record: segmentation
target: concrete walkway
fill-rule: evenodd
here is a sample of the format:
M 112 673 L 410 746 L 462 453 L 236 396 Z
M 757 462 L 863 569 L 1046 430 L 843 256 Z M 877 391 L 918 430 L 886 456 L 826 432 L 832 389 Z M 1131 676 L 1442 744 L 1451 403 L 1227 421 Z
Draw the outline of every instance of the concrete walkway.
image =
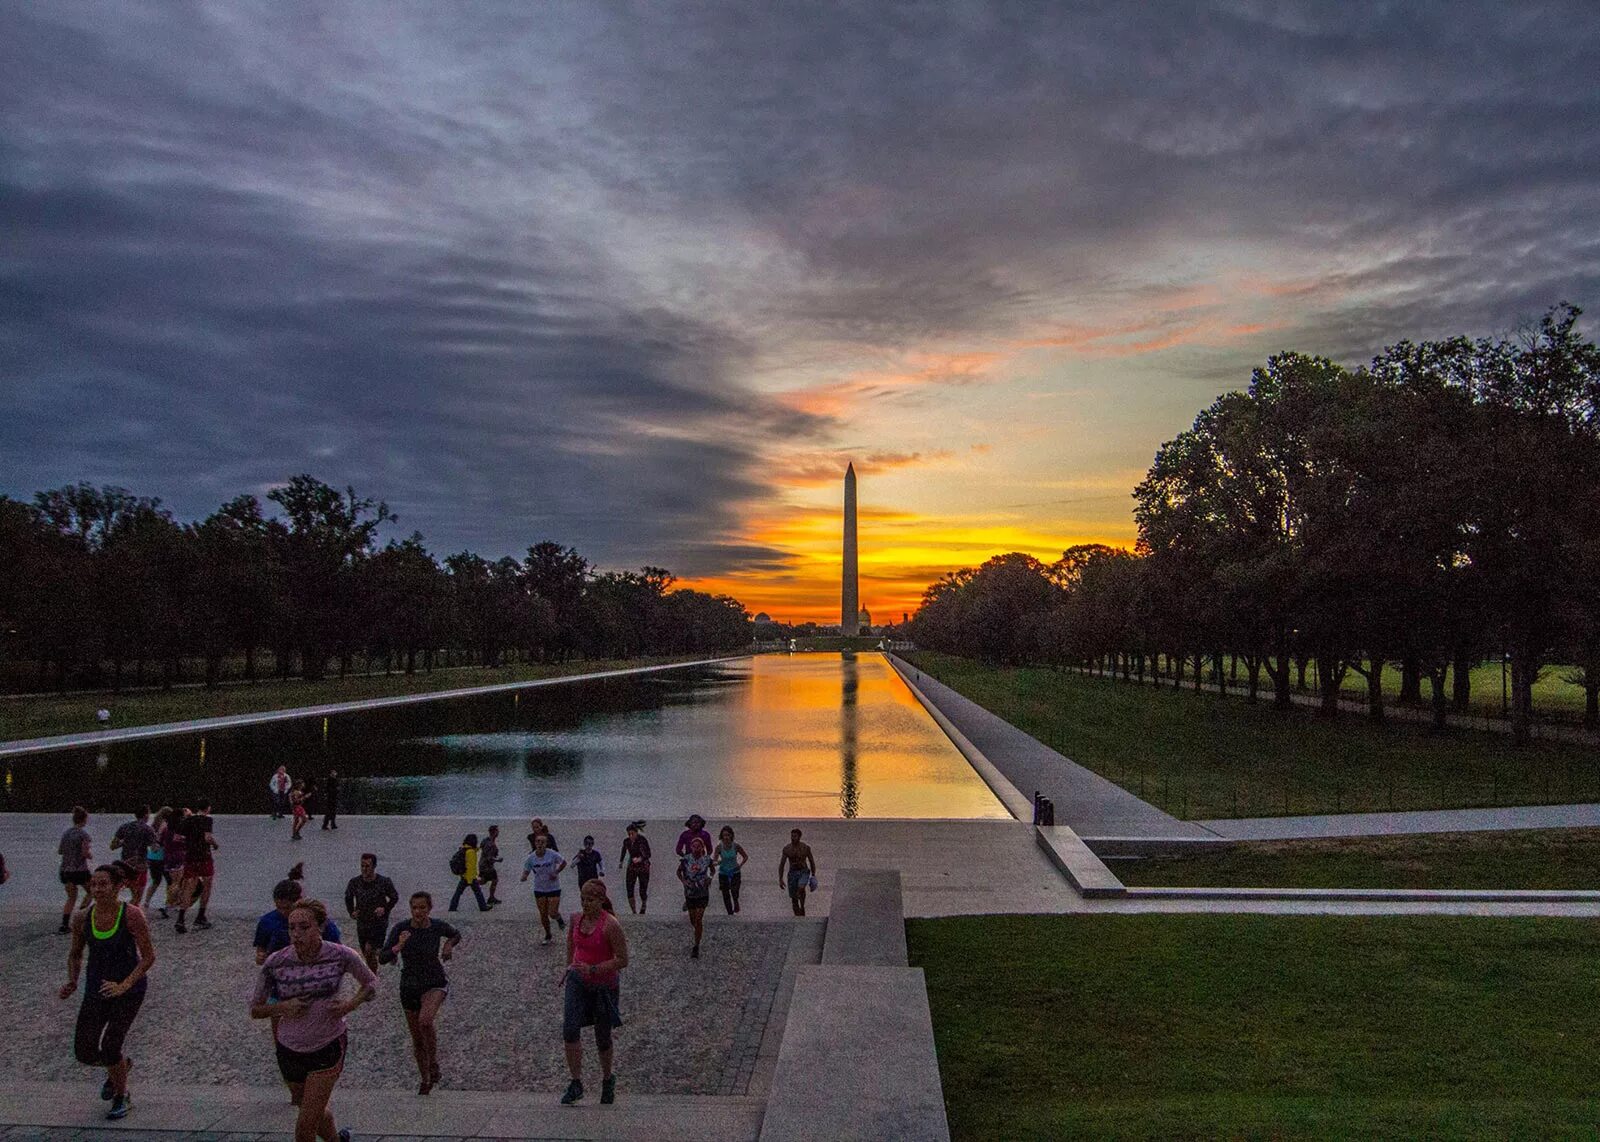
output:
M 1304 816 L 1206 820 L 1198 823 L 1213 833 L 1228 840 L 1280 840 L 1527 829 L 1600 827 L 1600 804 L 1579 804 Z
M 96 746 L 117 742 L 204 732 L 278 721 L 318 717 L 429 702 L 694 667 L 746 657 L 739 655 L 530 680 L 291 708 L 139 726 L 0 742 L 0 757 Z
M 1079 765 L 935 679 L 893 655 L 885 655 L 907 683 L 938 708 L 1027 799 L 1037 789 L 1054 800 L 1057 824 L 1069 826 L 1082 837 L 1207 838 L 1213 835 L 1199 825 L 1173 817 L 1103 777 Z

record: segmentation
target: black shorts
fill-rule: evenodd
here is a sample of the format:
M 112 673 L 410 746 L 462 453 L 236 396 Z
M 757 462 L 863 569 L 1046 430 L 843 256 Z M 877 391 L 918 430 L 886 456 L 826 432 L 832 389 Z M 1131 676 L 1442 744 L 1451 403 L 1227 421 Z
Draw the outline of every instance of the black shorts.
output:
M 59 873 L 60 882 L 64 885 L 76 885 L 85 886 L 89 883 L 91 875 L 89 870 L 81 871 L 63 871 Z
M 378 918 L 369 921 L 357 920 L 357 926 L 358 946 L 363 948 L 369 946 L 381 949 L 385 945 L 387 933 L 384 919 Z
M 561 895 L 561 889 L 550 891 L 541 891 L 535 890 L 534 895 L 536 899 L 558 899 Z
M 278 1066 L 286 1083 L 303 1084 L 311 1074 L 335 1069 L 342 1066 L 347 1046 L 347 1034 L 339 1037 L 317 1050 L 309 1052 L 298 1052 L 285 1047 L 280 1043 L 275 1043 Z
M 401 1008 L 406 1011 L 420 1011 L 423 997 L 430 991 L 441 991 L 448 995 L 448 984 L 413 985 L 402 982 L 399 989 Z

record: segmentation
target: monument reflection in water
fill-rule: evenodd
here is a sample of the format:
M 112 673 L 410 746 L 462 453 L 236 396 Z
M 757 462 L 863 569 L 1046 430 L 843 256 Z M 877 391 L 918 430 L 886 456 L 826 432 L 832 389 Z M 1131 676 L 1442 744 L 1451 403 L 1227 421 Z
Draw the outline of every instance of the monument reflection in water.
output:
M 333 718 L 300 720 L 206 735 L 131 743 L 106 749 L 12 759 L 4 808 L 62 812 L 75 801 L 120 814 L 136 803 L 180 803 L 206 792 L 221 812 L 265 811 L 267 777 L 281 763 L 299 778 L 339 770 L 343 813 L 589 816 L 680 820 L 690 810 L 712 817 L 1005 818 L 1002 806 L 878 653 L 760 656 L 597 683 L 573 684 Z

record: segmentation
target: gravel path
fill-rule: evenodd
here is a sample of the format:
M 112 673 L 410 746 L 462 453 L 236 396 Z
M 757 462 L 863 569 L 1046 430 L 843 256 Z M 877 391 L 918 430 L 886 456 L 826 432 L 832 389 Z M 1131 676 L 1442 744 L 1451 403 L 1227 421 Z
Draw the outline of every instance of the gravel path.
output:
M 622 980 L 623 1027 L 616 1032 L 617 1069 L 632 1090 L 652 1094 L 744 1094 L 792 941 L 806 930 L 798 923 L 709 919 L 701 959 L 690 961 L 688 921 L 676 916 L 645 920 L 623 917 L 632 961 Z M 560 1041 L 563 941 L 545 947 L 520 924 L 461 922 L 465 938 L 450 966 L 451 993 L 440 1018 L 440 1044 L 446 1089 L 559 1091 L 567 1080 Z M 188 1083 L 271 1084 L 279 1082 L 266 1022 L 251 1021 L 245 1008 L 257 973 L 250 948 L 254 920 L 217 917 L 215 929 L 178 936 L 166 925 L 155 926 L 158 959 L 146 1001 L 127 1043 L 137 1084 L 168 1073 Z M 69 940 L 48 926 L 7 925 L 8 961 L 0 975 L 0 1069 L 40 1080 L 99 1080 L 72 1058 L 71 1038 L 80 996 L 58 1000 Z M 341 1086 L 404 1089 L 417 1080 L 398 999 L 398 965 L 381 969 L 379 999 L 351 1015 L 351 1054 Z M 592 1067 L 593 1034 L 585 1031 L 586 1064 Z

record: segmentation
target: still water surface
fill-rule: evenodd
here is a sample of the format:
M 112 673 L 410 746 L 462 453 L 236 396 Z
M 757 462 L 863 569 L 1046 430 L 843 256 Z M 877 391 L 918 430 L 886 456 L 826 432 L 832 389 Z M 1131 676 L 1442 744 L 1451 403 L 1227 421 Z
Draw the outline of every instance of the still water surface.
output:
M 204 790 L 219 812 L 259 812 L 267 805 L 266 781 L 279 763 L 297 778 L 339 771 L 341 812 L 428 815 L 474 814 L 613 817 L 679 815 L 694 809 L 709 817 L 1006 818 L 1006 811 L 879 654 L 760 656 L 711 666 L 337 716 L 280 723 L 181 737 L 10 760 L 4 781 L 4 808 L 15 811 L 60 811 L 79 801 L 96 810 L 123 812 L 136 802 L 182 803 Z

